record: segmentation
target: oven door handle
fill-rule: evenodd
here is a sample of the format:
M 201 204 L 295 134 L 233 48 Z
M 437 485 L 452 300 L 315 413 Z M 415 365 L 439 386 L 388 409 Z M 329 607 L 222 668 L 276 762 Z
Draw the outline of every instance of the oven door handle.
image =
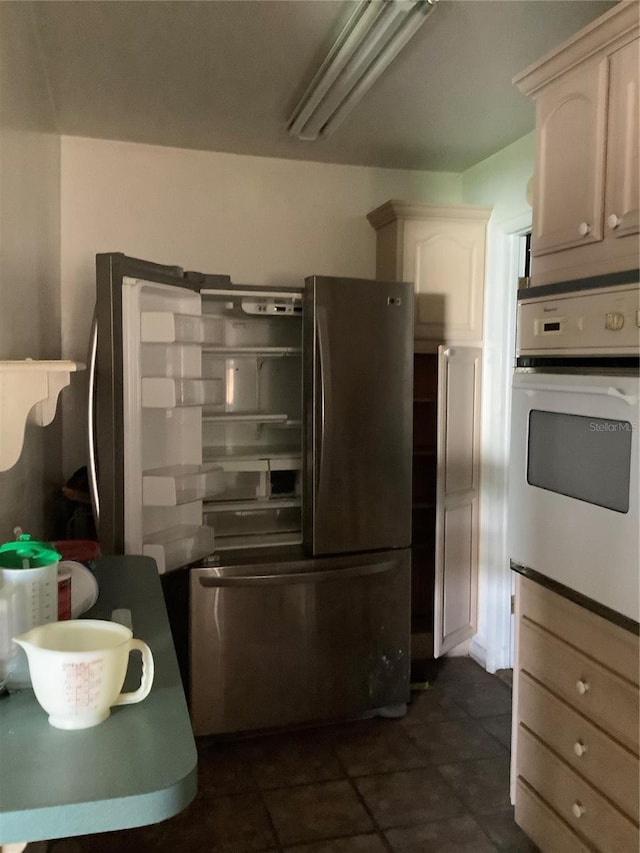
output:
M 527 396 L 531 397 L 540 392 L 553 392 L 567 394 L 579 394 L 593 396 L 604 396 L 613 397 L 621 400 L 631 406 L 635 406 L 638 401 L 638 396 L 627 394 L 612 386 L 601 386 L 597 387 L 577 386 L 542 385 L 536 384 L 536 387 L 530 387 L 520 386 L 519 390 L 523 390 Z

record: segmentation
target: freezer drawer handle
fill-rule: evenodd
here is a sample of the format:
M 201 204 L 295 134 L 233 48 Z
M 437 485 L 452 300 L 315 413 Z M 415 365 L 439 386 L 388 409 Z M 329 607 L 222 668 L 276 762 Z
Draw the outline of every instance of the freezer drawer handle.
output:
M 396 561 L 388 560 L 377 563 L 338 569 L 333 569 L 321 571 L 305 572 L 228 577 L 214 576 L 204 576 L 199 578 L 199 582 L 202 587 L 209 588 L 243 586 L 282 585 L 301 583 L 314 583 L 339 579 L 346 579 L 382 573 L 392 570 L 398 565 Z

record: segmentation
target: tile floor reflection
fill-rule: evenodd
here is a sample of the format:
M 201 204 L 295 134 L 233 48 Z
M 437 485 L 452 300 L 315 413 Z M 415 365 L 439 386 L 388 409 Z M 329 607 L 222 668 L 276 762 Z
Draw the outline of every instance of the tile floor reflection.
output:
M 248 738 L 227 739 L 199 738 L 199 790 L 195 801 L 177 817 L 152 826 L 50 842 L 50 853 L 174 853 L 255 853 L 486 853 L 501 851 L 534 853 L 537 849 L 515 825 L 509 798 L 509 760 L 511 693 L 507 678 L 491 676 L 469 658 L 447 658 L 428 689 L 414 693 L 406 717 L 396 720 L 370 719 Z

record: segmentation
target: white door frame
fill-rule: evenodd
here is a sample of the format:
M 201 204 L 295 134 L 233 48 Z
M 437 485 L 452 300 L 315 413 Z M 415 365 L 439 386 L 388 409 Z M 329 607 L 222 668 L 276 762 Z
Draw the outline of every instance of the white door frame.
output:
M 519 216 L 499 223 L 488 223 L 488 258 L 485 291 L 483 359 L 480 515 L 479 600 L 479 629 L 470 646 L 470 654 L 490 672 L 513 667 L 513 652 L 511 602 L 512 584 L 507 541 L 507 501 L 511 406 L 511 386 L 515 355 L 515 330 L 518 276 L 522 274 L 523 244 L 521 237 L 531 229 L 531 210 Z

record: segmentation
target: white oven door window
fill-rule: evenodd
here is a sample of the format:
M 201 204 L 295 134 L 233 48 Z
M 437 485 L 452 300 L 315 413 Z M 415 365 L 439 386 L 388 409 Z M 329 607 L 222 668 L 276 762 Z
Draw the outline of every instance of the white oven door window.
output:
M 529 414 L 527 466 L 527 481 L 530 485 L 618 512 L 627 513 L 629 509 L 629 490 L 633 423 L 625 420 L 616 420 L 532 409 Z

